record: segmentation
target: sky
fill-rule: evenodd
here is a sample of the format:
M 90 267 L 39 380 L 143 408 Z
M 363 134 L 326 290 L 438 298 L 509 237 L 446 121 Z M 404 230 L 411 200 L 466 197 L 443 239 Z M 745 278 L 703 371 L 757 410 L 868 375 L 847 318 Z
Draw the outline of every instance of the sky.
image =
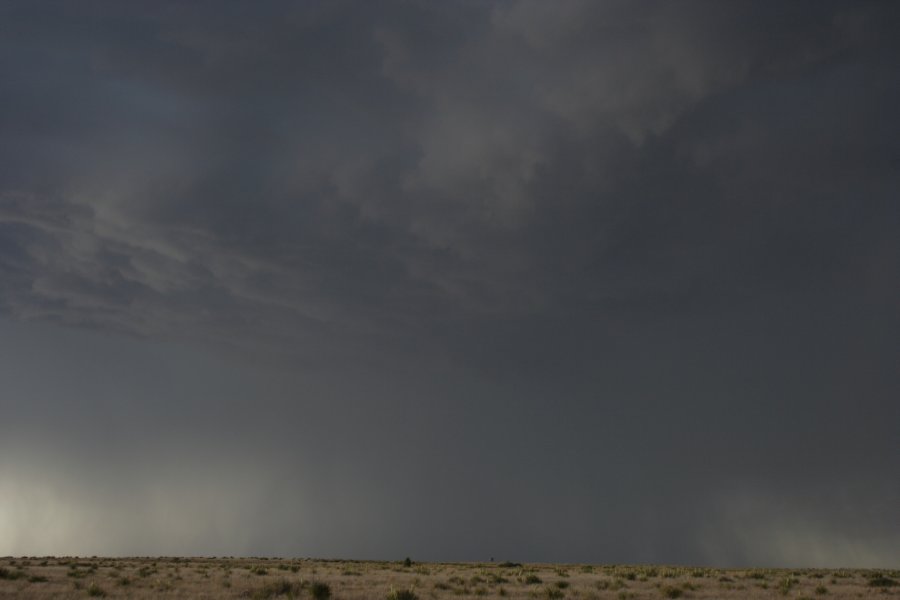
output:
M 900 310 L 900 6 L 895 2 L 534 0 L 369 2 L 1 0 L 0 25 L 0 555 L 238 555 L 471 561 L 490 560 L 810 567 L 900 567 Z

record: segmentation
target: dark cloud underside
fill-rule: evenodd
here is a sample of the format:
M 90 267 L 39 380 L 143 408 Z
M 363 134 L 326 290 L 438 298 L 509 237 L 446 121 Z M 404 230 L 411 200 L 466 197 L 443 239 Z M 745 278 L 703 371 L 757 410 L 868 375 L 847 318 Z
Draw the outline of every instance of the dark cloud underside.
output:
M 726 564 L 897 565 L 897 451 L 900 228 L 898 9 L 892 2 L 521 2 L 0 3 L 0 410 L 0 491 L 12 499 L 0 512 L 0 553 L 250 553 L 474 559 L 500 555 L 529 560 L 688 562 Z M 106 534 L 88 534 L 105 515 L 115 522 Z

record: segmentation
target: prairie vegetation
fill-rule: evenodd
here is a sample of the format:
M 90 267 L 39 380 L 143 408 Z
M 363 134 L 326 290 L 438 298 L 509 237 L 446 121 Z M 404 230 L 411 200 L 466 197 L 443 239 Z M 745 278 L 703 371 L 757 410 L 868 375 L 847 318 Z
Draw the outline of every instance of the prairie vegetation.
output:
M 34 599 L 61 598 L 207 598 L 343 600 L 434 600 L 463 598 L 548 600 L 569 598 L 575 600 L 628 600 L 678 598 L 696 599 L 763 598 L 803 600 L 853 598 L 900 598 L 900 571 L 805 569 L 722 569 L 652 566 L 523 564 L 515 563 L 417 563 L 409 560 L 394 562 L 261 558 L 71 558 L 31 557 L 0 559 L 0 598 Z

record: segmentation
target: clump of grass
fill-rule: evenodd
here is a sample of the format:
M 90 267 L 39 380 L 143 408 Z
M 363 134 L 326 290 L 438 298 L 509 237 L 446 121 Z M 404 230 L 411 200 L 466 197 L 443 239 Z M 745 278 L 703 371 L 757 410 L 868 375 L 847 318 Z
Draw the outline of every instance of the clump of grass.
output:
M 0 579 L 9 580 L 16 580 L 22 577 L 25 574 L 21 570 L 13 571 L 3 567 L 0 567 Z M 14 564 L 13 560 L 10 564 Z
M 139 577 L 146 578 L 153 574 L 157 572 L 155 568 L 148 567 L 143 565 L 138 572 Z
M 282 580 L 270 583 L 266 585 L 262 588 L 255 591 L 252 595 L 253 600 L 265 600 L 285 595 L 292 597 L 299 595 L 303 587 L 300 582 L 291 582 L 283 578 Z
M 683 590 L 677 587 L 672 586 L 668 586 L 661 589 L 662 592 L 665 597 L 670 598 L 680 598 L 683 594 Z
M 331 588 L 329 584 L 317 581 L 310 584 L 310 593 L 314 600 L 328 600 L 331 596 Z
M 501 563 L 500 562 L 498 566 L 504 568 L 520 568 L 523 566 L 521 563 L 515 562 L 505 561 Z
M 249 569 L 250 573 L 261 576 L 268 574 L 268 569 L 260 565 L 256 565 Z
M 561 589 L 548 587 L 544 592 L 544 596 L 549 600 L 555 600 L 559 599 L 564 598 L 565 594 Z
M 44 583 L 48 581 L 48 578 L 44 576 L 37 575 L 33 575 L 28 578 L 29 583 Z
M 852 574 L 846 571 L 841 570 L 843 571 L 837 571 L 833 573 L 833 577 L 838 578 L 848 578 L 852 577 Z
M 670 569 L 664 569 L 661 574 L 663 578 L 673 578 L 678 577 L 680 573 L 678 570 L 669 568 Z
M 788 595 L 791 589 L 799 582 L 796 578 L 790 577 L 785 577 L 779 582 L 778 587 L 779 592 L 783 595 Z
M 404 590 L 393 590 L 387 595 L 387 600 L 418 600 L 417 595 L 411 590 L 406 589 Z
M 824 595 L 828 593 L 828 589 L 824 586 L 821 585 L 815 588 L 815 594 L 820 595 Z
M 567 581 L 559 581 L 555 582 L 556 587 L 560 589 L 565 589 L 569 587 L 570 585 L 571 584 Z
M 542 583 L 542 579 L 538 576 L 534 574 L 530 574 L 525 577 L 524 583 L 527 585 L 531 585 L 538 584 Z
M 104 597 L 107 595 L 106 591 L 96 584 L 97 583 L 92 582 L 87 588 L 87 592 L 88 596 L 95 597 Z

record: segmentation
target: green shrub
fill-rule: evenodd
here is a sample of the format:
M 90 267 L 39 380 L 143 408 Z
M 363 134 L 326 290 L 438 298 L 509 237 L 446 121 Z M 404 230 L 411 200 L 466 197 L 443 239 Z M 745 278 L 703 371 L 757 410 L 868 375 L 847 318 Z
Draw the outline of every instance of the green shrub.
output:
M 539 584 L 542 583 L 542 579 L 538 576 L 534 574 L 531 574 L 525 577 L 524 583 L 527 585 Z
M 879 573 L 875 573 L 869 580 L 868 585 L 871 587 L 892 587 L 897 585 L 898 582 Z
M 321 582 L 312 582 L 310 586 L 310 595 L 316 600 L 328 600 L 331 596 L 331 588 L 327 583 Z
M 677 587 L 672 586 L 668 586 L 662 589 L 662 593 L 668 598 L 680 598 L 683 594 L 683 590 Z

